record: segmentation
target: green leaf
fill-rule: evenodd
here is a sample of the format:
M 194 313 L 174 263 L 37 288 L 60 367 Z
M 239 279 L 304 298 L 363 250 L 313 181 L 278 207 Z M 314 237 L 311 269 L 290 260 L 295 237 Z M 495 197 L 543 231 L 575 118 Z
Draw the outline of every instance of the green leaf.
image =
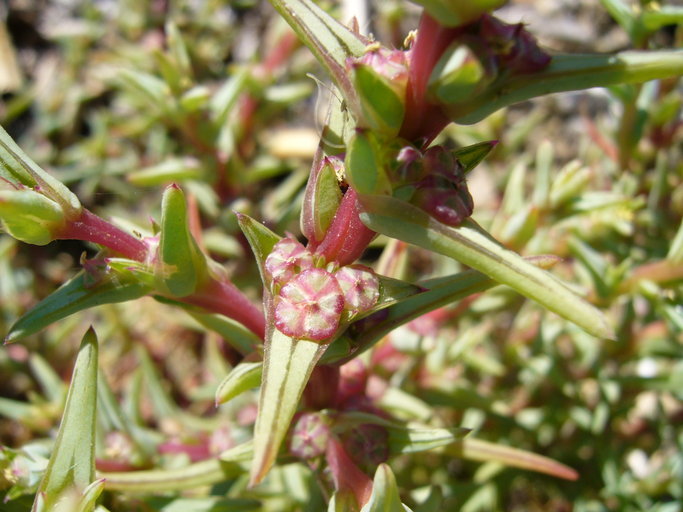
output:
M 257 511 L 262 510 L 262 506 L 260 502 L 256 500 L 233 498 L 212 497 L 194 498 L 169 498 L 159 497 L 147 498 L 145 501 L 151 510 L 159 512 L 240 512 Z
M 199 248 L 190 231 L 186 203 L 183 192 L 177 186 L 171 185 L 165 190 L 162 202 L 162 213 L 160 238 L 158 251 L 159 257 L 157 269 L 157 274 L 162 284 L 162 289 L 166 289 L 172 295 L 176 297 L 182 297 L 192 294 L 208 278 L 208 272 L 206 259 Z
M 65 214 L 60 204 L 41 194 L 29 189 L 17 190 L 6 190 L 0 190 L 0 223 L 3 229 L 13 237 L 23 242 L 35 245 L 45 245 L 56 239 L 65 225 Z
M 97 391 L 97 361 L 98 349 L 96 333 L 91 328 L 83 337 L 74 369 L 63 415 L 53 452 L 38 490 L 38 495 L 42 495 L 46 511 L 50 509 L 71 492 L 82 494 L 95 478 L 95 467 L 94 462 Z M 98 487 L 94 492 L 89 493 L 88 500 L 92 506 L 102 487 Z
M 353 68 L 353 79 L 360 101 L 363 117 L 359 125 L 364 128 L 369 128 L 373 131 L 385 136 L 396 136 L 401 128 L 405 112 L 403 98 L 398 94 L 391 83 L 384 77 L 375 71 L 371 66 L 363 64 L 356 64 Z
M 348 146 L 345 161 L 346 178 L 358 194 L 391 194 L 392 188 L 383 167 L 384 160 L 380 143 L 371 132 L 358 131 L 351 139 Z
M 365 196 L 360 198 L 365 211 L 361 215 L 361 219 L 370 229 L 453 258 L 487 275 L 499 283 L 508 285 L 520 293 L 579 326 L 592 335 L 604 338 L 613 338 L 614 333 L 601 312 L 578 296 L 552 275 L 536 267 L 517 254 L 502 247 L 486 233 L 469 221 L 458 227 L 449 227 L 437 221 L 421 210 L 409 204 L 387 196 Z
M 225 403 L 242 393 L 250 389 L 258 387 L 261 381 L 263 370 L 263 362 L 242 362 L 235 366 L 221 382 L 216 391 L 215 401 L 217 405 Z
M 446 50 L 432 70 L 428 86 L 428 94 L 432 97 L 439 99 L 450 98 L 459 98 L 464 99 L 470 97 L 479 92 L 491 81 L 492 77 L 487 75 L 483 66 L 472 50 L 465 45 L 458 45 Z
M 247 442 L 236 446 L 222 453 L 219 459 L 210 459 L 183 467 L 164 470 L 157 470 L 102 473 L 98 475 L 105 480 L 105 488 L 109 490 L 116 490 L 128 492 L 150 493 L 173 492 L 214 484 L 231 479 L 247 471 L 250 462 L 253 457 L 252 442 Z
M 476 167 L 491 151 L 496 145 L 498 141 L 484 141 L 454 150 L 453 155 L 463 167 L 463 172 L 466 174 Z
M 627 33 L 633 40 L 636 35 L 636 31 L 638 28 L 638 21 L 636 13 L 630 5 L 623 0 L 600 0 L 601 3 L 611 16 Z
M 64 214 L 71 218 L 77 216 L 81 210 L 81 205 L 79 200 L 68 188 L 37 165 L 29 156 L 25 154 L 4 129 L 0 125 L 0 177 L 13 184 L 19 184 L 33 188 L 39 188 L 41 194 L 59 204 Z
M 361 512 L 410 512 L 409 508 L 402 504 L 399 494 L 399 492 L 395 477 L 388 464 L 381 463 L 377 469 L 373 481 L 372 493 L 368 502 L 362 507 Z
M 203 175 L 202 169 L 198 161 L 190 158 L 173 158 L 154 165 L 131 173 L 127 175 L 128 181 L 137 186 L 155 186 L 165 184 L 171 182 L 179 182 L 194 179 L 201 179 Z
M 448 446 L 445 451 L 454 456 L 477 461 L 495 461 L 505 465 L 543 473 L 569 480 L 576 480 L 579 476 L 574 470 L 565 465 L 546 457 L 523 450 L 488 442 L 470 437 L 467 437 Z
M 503 5 L 506 0 L 471 0 L 467 1 L 441 0 L 410 0 L 415 3 L 424 7 L 425 11 L 433 18 L 439 21 L 442 26 L 452 27 L 459 26 L 476 20 L 482 15 Z
M 179 306 L 184 308 L 189 314 L 203 326 L 218 333 L 227 343 L 240 353 L 244 355 L 248 355 L 261 345 L 262 339 L 240 323 L 221 314 L 202 313 L 195 311 L 196 308 L 182 303 L 178 303 Z
M 12 342 L 39 331 L 50 324 L 82 310 L 99 305 L 123 302 L 140 298 L 152 290 L 149 284 L 129 279 L 120 279 L 112 273 L 107 273 L 98 281 L 92 284 L 92 277 L 84 272 L 80 272 L 73 278 L 40 302 L 13 324 L 5 339 L 6 343 Z
M 667 25 L 679 25 L 683 24 L 683 6 L 677 5 L 665 5 L 651 4 L 647 8 L 640 13 L 640 21 L 645 30 L 650 32 L 654 32 Z
M 358 36 L 342 25 L 310 0 L 270 0 L 272 5 L 294 30 L 299 38 L 311 51 L 318 60 L 328 71 L 342 92 L 350 109 L 354 112 L 360 113 L 358 98 L 346 67 L 346 60 L 350 57 L 360 57 L 365 51 L 365 45 Z
M 271 329 L 265 347 L 263 376 L 254 436 L 254 456 L 249 480 L 253 486 L 260 482 L 274 463 L 277 453 L 290 425 L 291 420 L 298 406 L 300 398 L 312 371 L 328 345 L 312 341 L 292 339 L 276 329 Z
M 642 52 L 632 51 L 619 53 L 615 55 L 558 55 L 553 57 L 550 64 L 542 70 L 529 74 L 513 75 L 505 79 L 495 82 L 481 94 L 465 101 L 459 97 L 442 98 L 445 110 L 453 122 L 464 124 L 470 124 L 478 122 L 497 110 L 517 102 L 552 93 L 584 89 L 594 87 L 605 87 L 617 84 L 645 82 L 651 80 L 675 77 L 683 75 L 683 50 Z
M 301 221 L 301 231 L 309 240 L 322 241 L 336 213 L 342 198 L 342 194 L 335 169 L 331 161 L 325 158 L 321 147 L 318 147 L 306 188 L 302 206 Z
M 497 285 L 495 281 L 480 272 L 470 270 L 452 276 L 448 276 L 421 283 L 425 290 L 421 293 L 413 294 L 390 305 L 382 312 L 375 316 L 370 316 L 363 320 L 352 323 L 342 335 L 334 341 L 321 360 L 326 364 L 336 363 L 349 360 L 371 347 L 394 329 L 426 313 Z M 559 258 L 541 256 L 529 259 L 530 263 L 547 269 L 557 262 Z
M 448 445 L 461 438 L 470 431 L 464 428 L 438 428 L 415 424 L 406 424 L 396 421 L 389 420 L 373 414 L 361 412 L 349 412 L 340 414 L 340 424 L 346 428 L 354 425 L 367 424 L 379 425 L 387 429 L 389 435 L 388 440 L 390 453 L 395 454 L 420 452 Z
M 236 212 L 240 228 L 246 237 L 253 251 L 259 270 L 261 276 L 262 282 L 267 283 L 264 265 L 267 257 L 272 251 L 274 246 L 281 238 L 261 223 L 244 214 Z

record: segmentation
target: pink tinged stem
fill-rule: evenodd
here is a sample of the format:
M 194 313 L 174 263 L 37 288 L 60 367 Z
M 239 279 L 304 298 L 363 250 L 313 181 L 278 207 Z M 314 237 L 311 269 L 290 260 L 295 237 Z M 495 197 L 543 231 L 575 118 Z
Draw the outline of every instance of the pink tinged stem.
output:
M 431 104 L 426 96 L 428 82 L 433 69 L 445 50 L 460 33 L 461 28 L 450 28 L 442 26 L 424 11 L 419 24 L 416 40 L 411 52 L 406 98 L 406 111 L 402 127 L 399 134 L 403 138 L 414 141 L 422 138 L 426 139 L 425 146 L 448 124 L 449 120 L 438 105 Z
M 232 283 L 209 280 L 202 290 L 188 297 L 181 299 L 185 303 L 197 306 L 216 313 L 222 314 L 241 323 L 261 338 L 265 337 L 265 318 L 263 312 L 255 305 L 236 287 Z
M 339 206 L 325 237 L 316 250 L 316 254 L 323 256 L 327 262 L 335 261 L 341 266 L 352 263 L 360 257 L 376 234 L 365 226 L 359 218 L 360 210 L 356 192 L 352 188 L 348 188 Z
M 125 232 L 86 209 L 83 209 L 79 218 L 69 222 L 62 232 L 56 236 L 60 239 L 73 239 L 87 241 L 106 247 L 127 258 L 137 261 L 145 261 L 148 253 L 148 247 L 143 241 Z

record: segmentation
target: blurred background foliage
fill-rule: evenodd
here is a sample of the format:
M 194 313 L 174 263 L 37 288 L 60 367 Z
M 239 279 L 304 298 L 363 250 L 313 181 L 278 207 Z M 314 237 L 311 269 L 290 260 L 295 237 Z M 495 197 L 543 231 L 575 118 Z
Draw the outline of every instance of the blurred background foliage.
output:
M 547 455 L 578 470 L 580 479 L 567 482 L 490 463 L 465 462 L 455 450 L 401 456 L 391 462 L 407 504 L 423 503 L 429 485 L 439 485 L 446 500 L 440 510 L 675 511 L 683 510 L 683 287 L 683 129 L 681 80 L 548 96 L 501 111 L 474 126 L 449 126 L 442 141 L 455 147 L 497 138 L 499 146 L 469 177 L 477 220 L 510 247 L 526 255 L 549 253 L 563 257 L 556 272 L 607 311 L 618 330 L 617 341 L 597 340 L 503 287 L 425 316 L 395 331 L 369 355 L 373 386 L 384 391 L 377 403 L 398 417 L 473 429 L 480 438 Z M 152 233 L 164 185 L 176 181 L 187 193 L 207 251 L 230 270 L 234 282 L 258 301 L 261 285 L 250 252 L 237 227 L 233 211 L 246 212 L 279 233 L 298 232 L 298 212 L 321 124 L 319 113 L 331 96 L 325 76 L 266 2 L 254 0 L 12 0 L 0 7 L 0 122 L 28 154 L 74 190 L 86 207 L 142 234 Z M 0 468 L 8 466 L 14 449 L 33 454 L 34 466 L 11 469 L 16 477 L 0 479 L 0 492 L 14 498 L 32 490 L 46 453 L 44 440 L 57 428 L 78 343 L 90 323 L 100 338 L 101 382 L 108 383 L 100 400 L 98 463 L 99 469 L 172 467 L 215 454 L 250 437 L 256 396 L 248 393 L 216 409 L 213 400 L 216 385 L 240 357 L 221 338 L 173 307 L 145 298 L 81 312 L 26 340 L 0 349 L 0 443 L 6 446 Z M 504 20 L 525 21 L 544 47 L 558 51 L 614 51 L 634 47 L 682 47 L 683 27 L 671 24 L 636 41 L 611 18 L 599 1 L 548 0 L 529 2 L 519 0 L 498 11 Z M 0 332 L 76 272 L 83 252 L 94 255 L 95 248 L 70 240 L 39 247 L 21 244 L 4 235 L 0 237 Z M 301 464 L 281 465 L 262 486 L 247 490 L 244 477 L 188 494 L 213 506 L 225 497 L 242 499 L 244 510 L 321 510 L 324 505 L 311 473 Z M 455 272 L 453 260 L 380 238 L 365 258 L 386 274 L 414 281 Z M 417 8 L 401 1 L 370 2 L 361 30 L 397 47 L 416 24 Z M 142 497 L 110 492 L 102 502 L 111 510 L 164 510 L 173 497 Z M 344 5 L 325 2 L 338 18 L 348 15 Z M 21 498 L 2 505 L 23 511 Z

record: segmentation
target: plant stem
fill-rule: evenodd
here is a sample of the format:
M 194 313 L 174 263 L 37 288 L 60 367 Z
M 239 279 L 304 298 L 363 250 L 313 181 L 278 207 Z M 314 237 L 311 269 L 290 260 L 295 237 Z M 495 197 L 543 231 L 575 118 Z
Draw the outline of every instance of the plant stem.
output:
M 137 261 L 145 261 L 148 254 L 148 247 L 143 241 L 129 234 L 86 209 L 83 209 L 79 218 L 69 222 L 63 232 L 58 235 L 57 239 L 72 239 L 88 241 L 108 248 L 127 258 Z
M 335 261 L 342 266 L 352 263 L 358 259 L 376 235 L 376 233 L 367 228 L 361 221 L 359 217 L 360 211 L 356 192 L 350 187 L 344 195 L 330 226 L 323 240 L 315 250 L 316 254 L 323 256 L 328 262 Z
M 263 312 L 255 305 L 237 288 L 230 282 L 212 280 L 208 282 L 202 291 L 181 299 L 184 303 L 195 305 L 216 313 L 222 314 L 239 322 L 263 339 L 265 335 L 265 318 Z

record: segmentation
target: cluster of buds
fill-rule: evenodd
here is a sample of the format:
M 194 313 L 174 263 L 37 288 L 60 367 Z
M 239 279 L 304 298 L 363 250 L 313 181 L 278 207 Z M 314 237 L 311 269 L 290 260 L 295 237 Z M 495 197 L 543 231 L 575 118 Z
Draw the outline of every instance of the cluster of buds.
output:
M 399 166 L 395 176 L 400 185 L 395 189 L 396 195 L 412 194 L 410 201 L 447 225 L 456 226 L 472 214 L 474 206 L 472 197 L 468 189 L 465 177 L 465 171 L 462 165 L 452 152 L 441 146 L 432 146 L 423 153 L 411 146 L 406 146 L 400 150 L 396 159 Z
M 348 320 L 372 308 L 379 300 L 379 279 L 370 268 L 360 265 L 349 265 L 340 267 L 334 262 L 329 264 L 323 259 L 313 253 L 296 240 L 287 236 L 277 243 L 265 261 L 266 276 L 274 299 L 274 323 L 278 330 L 290 337 L 319 341 L 327 340 L 336 332 L 343 318 Z
M 543 69 L 550 63 L 551 57 L 540 48 L 533 35 L 526 30 L 523 24 L 508 24 L 486 13 L 464 33 L 462 38 L 473 50 L 487 70 L 497 74 L 503 72 L 514 74 L 521 74 L 535 72 Z

